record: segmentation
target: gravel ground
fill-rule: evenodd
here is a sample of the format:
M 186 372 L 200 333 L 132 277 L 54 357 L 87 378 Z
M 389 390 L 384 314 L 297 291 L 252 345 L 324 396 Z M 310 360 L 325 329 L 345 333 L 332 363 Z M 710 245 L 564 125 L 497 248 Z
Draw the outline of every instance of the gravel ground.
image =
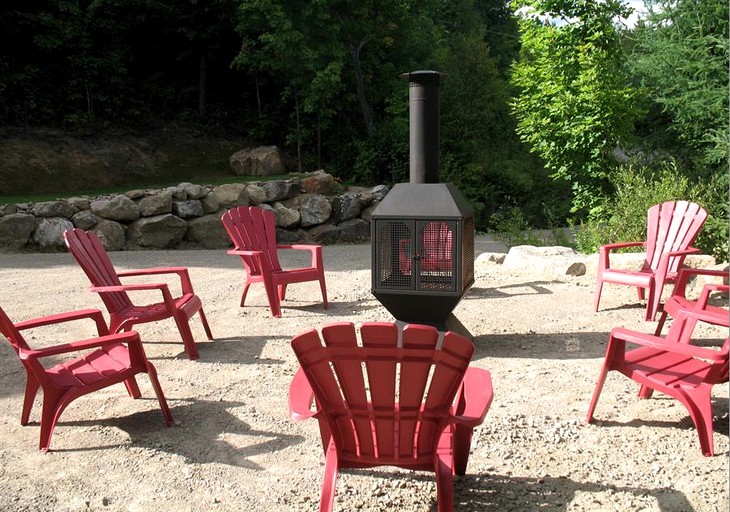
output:
M 262 287 L 253 285 L 243 310 L 239 305 L 243 273 L 239 261 L 222 251 L 124 252 L 111 254 L 118 269 L 173 265 L 187 265 L 216 339 L 207 343 L 197 317 L 190 322 L 199 345 L 200 360 L 188 361 L 171 320 L 138 327 L 149 357 L 156 366 L 175 419 L 174 427 L 166 428 L 147 377 L 139 377 L 142 399 L 131 400 L 120 385 L 78 399 L 63 413 L 48 454 L 37 451 L 39 400 L 27 427 L 19 424 L 25 373 L 7 342 L 0 346 L 0 511 L 224 511 L 317 510 L 324 461 L 316 421 L 292 423 L 287 410 L 288 384 L 298 365 L 288 343 L 294 334 L 332 322 L 393 320 L 370 293 L 369 245 L 325 247 L 330 310 L 323 311 L 316 283 L 291 285 L 281 320 L 270 317 Z M 609 374 L 592 426 L 583 421 L 601 364 L 610 329 L 619 325 L 650 333 L 655 324 L 642 321 L 644 306 L 636 302 L 635 292 L 625 287 L 606 285 L 600 313 L 593 313 L 594 274 L 563 276 L 486 264 L 477 267 L 476 282 L 453 313 L 475 337 L 477 349 L 472 365 L 490 370 L 496 395 L 483 425 L 476 430 L 467 475 L 455 481 L 455 509 L 471 511 L 728 511 L 728 386 L 717 386 L 713 394 L 716 457 L 702 457 L 697 435 L 685 409 L 675 400 L 659 395 L 649 400 L 637 399 L 638 386 L 618 374 Z M 88 292 L 86 278 L 68 254 L 0 255 L 1 305 L 14 321 L 74 309 L 103 306 L 96 295 Z M 335 511 L 436 510 L 434 475 L 387 468 L 343 473 L 338 481 Z M 33 346 L 91 335 L 91 325 L 78 324 L 28 337 Z M 700 336 L 709 343 L 728 334 L 704 328 Z M 287 254 L 286 265 L 297 263 Z

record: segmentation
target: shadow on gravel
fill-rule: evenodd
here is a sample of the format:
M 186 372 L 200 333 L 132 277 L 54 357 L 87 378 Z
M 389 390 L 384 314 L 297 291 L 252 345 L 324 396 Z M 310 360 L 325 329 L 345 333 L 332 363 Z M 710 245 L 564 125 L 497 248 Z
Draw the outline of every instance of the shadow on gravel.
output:
M 647 420 L 639 418 L 635 418 L 628 421 L 604 420 L 600 420 L 600 411 L 599 409 L 593 422 L 596 426 L 609 428 L 614 427 L 633 427 L 668 428 L 692 431 L 696 437 L 697 447 L 699 451 L 699 440 L 696 434 L 696 428 L 688 412 L 680 421 L 669 421 Z M 713 416 L 713 432 L 730 438 L 730 423 L 728 419 L 730 416 L 728 398 L 715 397 L 711 399 Z M 680 407 L 680 404 L 675 399 L 659 393 L 655 393 L 649 400 L 665 400 Z M 716 456 L 722 456 L 722 454 L 716 454 Z
M 488 288 L 484 288 L 475 286 L 471 287 L 462 300 L 504 298 L 508 298 L 518 296 L 553 294 L 547 286 L 555 283 L 548 281 L 536 281 Z
M 556 512 L 574 510 L 573 502 L 578 494 L 589 493 L 595 496 L 582 498 L 583 510 L 619 510 L 629 501 L 641 500 L 642 505 L 655 505 L 663 512 L 676 511 L 692 512 L 694 510 L 684 494 L 671 488 L 653 488 L 625 487 L 599 483 L 574 481 L 566 477 L 529 478 L 495 474 L 486 476 L 467 476 L 455 483 L 455 509 L 460 510 L 499 511 L 545 511 Z M 638 508 L 644 508 L 637 503 Z M 435 511 L 435 505 L 430 510 Z
M 541 333 L 529 332 L 520 334 L 488 334 L 474 337 L 476 352 L 473 358 L 475 361 L 485 357 L 498 358 L 534 358 L 563 360 L 568 359 L 587 359 L 604 358 L 608 336 L 607 332 L 595 332 Z
M 82 451 L 92 453 L 98 450 L 113 450 L 128 446 L 155 451 L 165 452 L 184 457 L 191 463 L 200 464 L 218 463 L 255 470 L 265 470 L 255 460 L 257 456 L 274 453 L 304 442 L 303 436 L 254 429 L 240 417 L 258 414 L 255 407 L 244 402 L 191 399 L 186 399 L 183 404 L 178 401 L 169 403 L 176 424 L 166 428 L 159 409 L 141 412 L 122 417 L 87 421 L 59 422 L 59 425 L 96 428 L 105 427 L 123 430 L 130 439 L 122 445 L 117 443 L 101 446 L 85 446 L 81 448 L 57 449 L 52 446 L 54 452 L 75 452 Z M 150 402 L 156 403 L 156 399 L 150 398 Z
M 283 360 L 277 359 L 261 358 L 265 346 L 270 343 L 290 343 L 290 338 L 282 336 L 261 335 L 263 336 L 238 336 L 222 338 L 217 338 L 212 341 L 205 341 L 196 344 L 200 355 L 199 362 L 204 363 L 249 364 L 284 364 Z M 185 358 L 186 354 L 182 352 L 179 358 Z

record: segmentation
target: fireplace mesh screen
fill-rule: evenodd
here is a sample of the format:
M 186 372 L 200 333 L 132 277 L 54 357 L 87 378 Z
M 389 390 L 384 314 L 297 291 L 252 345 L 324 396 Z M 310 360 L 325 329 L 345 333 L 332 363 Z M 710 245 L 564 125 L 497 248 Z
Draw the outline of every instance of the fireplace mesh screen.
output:
M 456 292 L 459 278 L 458 261 L 460 239 L 457 222 L 449 220 L 376 220 L 375 238 L 374 287 L 380 289 L 443 292 Z M 473 274 L 473 265 L 469 274 Z

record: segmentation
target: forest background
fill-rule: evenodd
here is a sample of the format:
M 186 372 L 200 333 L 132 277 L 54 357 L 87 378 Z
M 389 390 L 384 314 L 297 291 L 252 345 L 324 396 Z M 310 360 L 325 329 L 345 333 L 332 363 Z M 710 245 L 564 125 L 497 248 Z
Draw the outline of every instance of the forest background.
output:
M 728 27 L 729 9 L 727 0 L 647 0 L 630 27 L 622 24 L 632 10 L 621 0 L 306 0 L 4 0 L 0 6 L 0 136 L 57 130 L 92 139 L 102 134 L 180 131 L 192 136 L 234 138 L 246 145 L 277 145 L 291 155 L 300 172 L 324 168 L 344 183 L 369 185 L 398 183 L 408 179 L 408 88 L 400 74 L 429 68 L 445 73 L 441 83 L 441 180 L 454 183 L 474 206 L 478 230 L 518 234 L 533 228 L 575 227 L 576 248 L 589 253 L 605 242 L 643 239 L 648 206 L 667 199 L 691 199 L 703 205 L 711 215 L 695 245 L 726 262 L 728 249 Z

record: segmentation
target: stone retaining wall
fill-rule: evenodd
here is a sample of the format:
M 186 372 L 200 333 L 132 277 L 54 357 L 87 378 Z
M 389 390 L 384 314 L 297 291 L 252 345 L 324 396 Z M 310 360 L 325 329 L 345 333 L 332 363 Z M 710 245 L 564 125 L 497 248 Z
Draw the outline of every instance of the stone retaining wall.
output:
M 259 206 L 275 211 L 277 220 L 278 243 L 313 242 L 325 244 L 355 242 L 370 239 L 370 213 L 390 190 L 382 185 L 370 189 L 352 188 L 344 191 L 328 173 L 317 171 L 298 178 L 244 184 L 238 183 L 212 187 L 186 183 L 160 190 L 133 190 L 124 194 L 92 198 L 76 197 L 54 201 L 0 206 L 0 252 L 65 251 L 62 237 L 63 230 L 77 227 L 97 233 L 107 250 L 188 249 L 220 249 L 229 247 L 230 242 L 219 218 L 229 208 L 241 205 Z

